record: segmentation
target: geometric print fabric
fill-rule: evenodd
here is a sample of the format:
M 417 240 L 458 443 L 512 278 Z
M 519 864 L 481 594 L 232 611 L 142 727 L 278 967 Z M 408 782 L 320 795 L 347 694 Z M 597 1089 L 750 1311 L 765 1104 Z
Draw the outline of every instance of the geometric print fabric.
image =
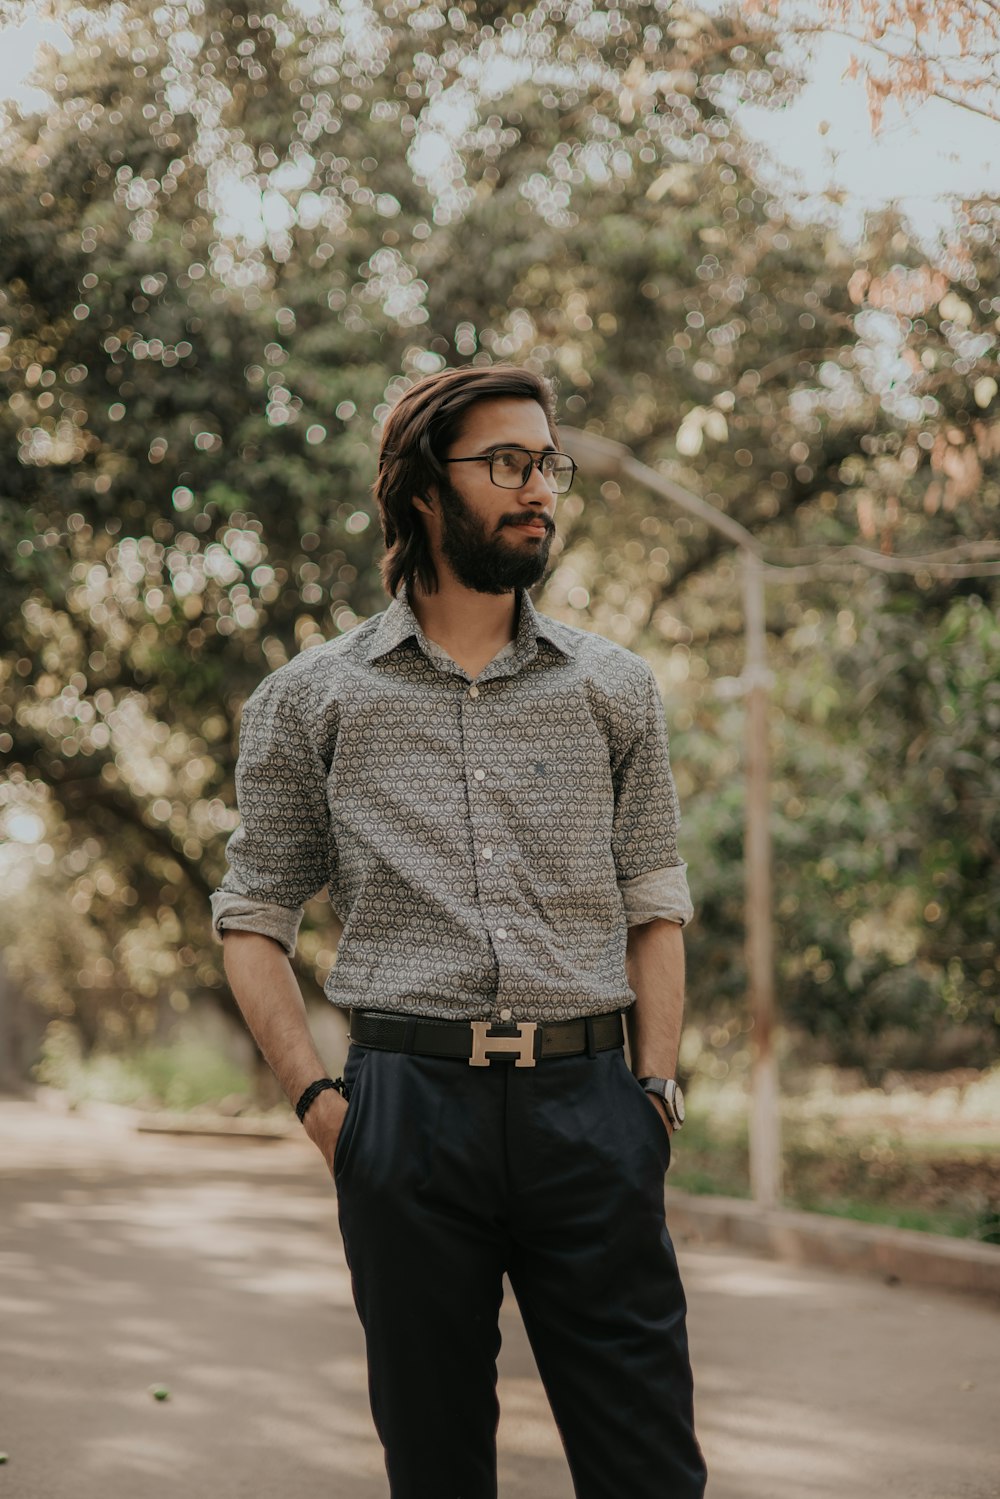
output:
M 660 917 L 686 924 L 693 912 L 677 841 L 680 818 L 661 699 L 648 663 L 617 643 L 540 615 L 520 590 L 516 637 L 473 679 L 422 631 L 403 586 L 385 610 L 324 645 L 308 650 L 264 679 L 244 705 L 236 779 L 240 824 L 227 843 L 228 872 L 211 898 L 214 928 L 261 931 L 293 954 L 304 903 L 324 887 L 344 928 L 325 992 L 333 1004 L 445 1018 L 494 1018 L 508 1008 L 516 1019 L 554 1021 L 626 1007 L 635 999 L 625 974 L 626 926 Z

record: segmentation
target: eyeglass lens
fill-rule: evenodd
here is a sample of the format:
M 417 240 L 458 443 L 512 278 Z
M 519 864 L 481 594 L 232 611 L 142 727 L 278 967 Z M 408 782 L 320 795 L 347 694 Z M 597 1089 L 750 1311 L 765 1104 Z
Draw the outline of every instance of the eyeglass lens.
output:
M 518 448 L 497 449 L 492 455 L 491 470 L 493 481 L 502 487 L 520 488 L 528 482 L 533 461 L 531 454 L 526 450 Z M 569 488 L 574 474 L 573 461 L 558 453 L 543 455 L 541 462 L 541 472 L 552 489 L 561 493 Z

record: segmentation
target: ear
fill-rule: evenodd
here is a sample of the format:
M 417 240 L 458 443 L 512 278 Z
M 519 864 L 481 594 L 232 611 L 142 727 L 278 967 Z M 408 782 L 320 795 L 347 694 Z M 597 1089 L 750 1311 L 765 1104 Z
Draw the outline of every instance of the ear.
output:
M 435 486 L 429 485 L 427 489 L 427 498 L 419 494 L 413 494 L 411 502 L 414 508 L 430 516 L 434 515 L 439 498 Z

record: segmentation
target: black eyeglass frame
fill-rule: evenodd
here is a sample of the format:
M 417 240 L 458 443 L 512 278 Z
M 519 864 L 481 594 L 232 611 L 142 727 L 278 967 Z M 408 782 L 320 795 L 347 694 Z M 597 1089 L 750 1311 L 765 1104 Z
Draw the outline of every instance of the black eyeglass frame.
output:
M 569 455 L 553 449 L 541 450 L 530 450 L 515 444 L 503 444 L 485 454 L 455 459 L 443 459 L 442 463 L 479 462 L 487 461 L 490 465 L 490 480 L 495 486 L 513 491 L 524 487 L 529 482 L 531 467 L 538 467 L 543 479 L 547 476 L 542 471 L 541 465 L 546 457 L 558 457 L 571 466 L 570 480 L 565 489 L 557 490 L 549 486 L 553 494 L 560 496 L 568 492 L 574 482 L 577 469 L 576 463 Z M 515 486 L 500 484 L 493 476 L 493 460 L 500 452 L 516 452 L 528 454 L 528 461 L 525 467 L 520 485 Z

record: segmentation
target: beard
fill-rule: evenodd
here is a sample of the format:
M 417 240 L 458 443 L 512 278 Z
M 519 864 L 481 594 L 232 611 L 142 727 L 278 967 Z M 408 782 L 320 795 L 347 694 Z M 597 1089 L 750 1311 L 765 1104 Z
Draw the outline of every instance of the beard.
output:
M 478 592 L 500 595 L 515 589 L 531 588 L 545 577 L 554 529 L 551 521 L 546 518 L 547 535 L 537 542 L 508 542 L 502 534 L 502 527 L 524 520 L 523 513 L 512 512 L 499 518 L 496 531 L 491 533 L 484 522 L 471 510 L 451 483 L 441 482 L 438 487 L 441 510 L 441 551 L 460 583 Z

